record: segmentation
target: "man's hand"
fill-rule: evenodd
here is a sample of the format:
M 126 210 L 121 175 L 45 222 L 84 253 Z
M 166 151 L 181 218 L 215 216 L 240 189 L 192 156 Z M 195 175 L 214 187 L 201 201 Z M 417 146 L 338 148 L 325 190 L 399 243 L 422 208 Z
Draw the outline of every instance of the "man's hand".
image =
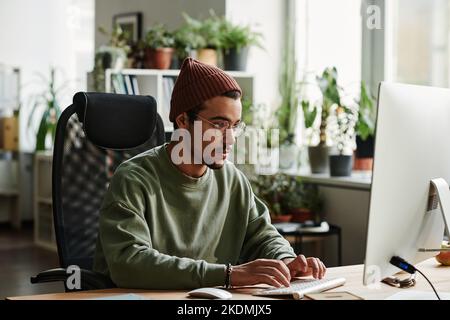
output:
M 326 267 L 320 259 L 311 257 L 307 258 L 303 255 L 299 255 L 295 258 L 287 258 L 283 259 L 283 261 L 289 269 L 291 277 L 310 276 L 311 275 L 317 279 L 322 279 L 326 272 Z
M 276 287 L 290 286 L 291 274 L 287 266 L 282 260 L 259 259 L 244 264 L 232 267 L 231 280 L 231 286 L 241 286 L 261 284 L 264 283 Z

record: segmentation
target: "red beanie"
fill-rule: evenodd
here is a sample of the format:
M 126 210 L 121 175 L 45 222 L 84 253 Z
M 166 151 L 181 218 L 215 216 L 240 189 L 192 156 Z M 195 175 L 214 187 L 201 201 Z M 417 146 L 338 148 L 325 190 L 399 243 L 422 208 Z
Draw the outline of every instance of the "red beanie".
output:
M 171 98 L 171 105 L 169 118 L 171 122 L 175 122 L 176 117 L 180 114 L 190 110 L 201 104 L 207 100 L 233 90 L 239 91 L 242 96 L 242 90 L 234 79 L 222 70 L 216 67 L 202 63 L 189 57 L 184 60 L 178 77 L 175 83 Z

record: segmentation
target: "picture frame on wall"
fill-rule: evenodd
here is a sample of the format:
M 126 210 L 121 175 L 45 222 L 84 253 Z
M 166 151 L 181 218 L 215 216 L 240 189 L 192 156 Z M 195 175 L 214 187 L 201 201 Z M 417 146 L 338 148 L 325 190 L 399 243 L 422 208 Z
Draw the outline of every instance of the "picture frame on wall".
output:
M 128 33 L 130 36 L 130 40 L 135 43 L 142 38 L 142 12 L 130 12 L 126 13 L 117 14 L 113 16 L 113 29 L 117 25 L 119 25 L 123 31 Z

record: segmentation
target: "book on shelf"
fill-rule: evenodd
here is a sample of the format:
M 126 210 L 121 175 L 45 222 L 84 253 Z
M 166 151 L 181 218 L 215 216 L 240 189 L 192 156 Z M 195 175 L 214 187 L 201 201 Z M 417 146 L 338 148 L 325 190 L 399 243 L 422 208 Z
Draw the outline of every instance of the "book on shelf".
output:
M 135 75 L 131 75 L 129 76 L 131 81 L 135 96 L 136 95 L 140 95 L 140 93 L 137 77 Z
M 163 89 L 162 104 L 160 107 L 161 116 L 164 121 L 164 125 L 169 127 L 172 123 L 168 122 L 170 111 L 170 107 L 171 95 L 174 87 L 175 81 L 176 80 L 172 77 L 163 77 Z
M 136 94 L 135 93 L 132 84 L 131 80 L 131 76 L 129 75 L 123 75 L 125 82 L 125 83 L 127 94 L 132 95 Z

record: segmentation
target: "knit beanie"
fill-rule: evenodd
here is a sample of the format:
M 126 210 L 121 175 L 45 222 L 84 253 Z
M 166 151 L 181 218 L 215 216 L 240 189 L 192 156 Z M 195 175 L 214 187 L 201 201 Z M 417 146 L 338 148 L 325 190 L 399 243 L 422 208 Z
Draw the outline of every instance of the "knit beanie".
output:
M 175 122 L 176 117 L 182 113 L 190 110 L 201 104 L 207 100 L 217 96 L 220 96 L 226 92 L 236 90 L 242 94 L 242 90 L 234 79 L 222 70 L 216 67 L 202 63 L 189 57 L 184 60 L 178 77 L 175 83 L 172 94 L 171 99 L 170 113 L 169 118 L 171 122 Z

